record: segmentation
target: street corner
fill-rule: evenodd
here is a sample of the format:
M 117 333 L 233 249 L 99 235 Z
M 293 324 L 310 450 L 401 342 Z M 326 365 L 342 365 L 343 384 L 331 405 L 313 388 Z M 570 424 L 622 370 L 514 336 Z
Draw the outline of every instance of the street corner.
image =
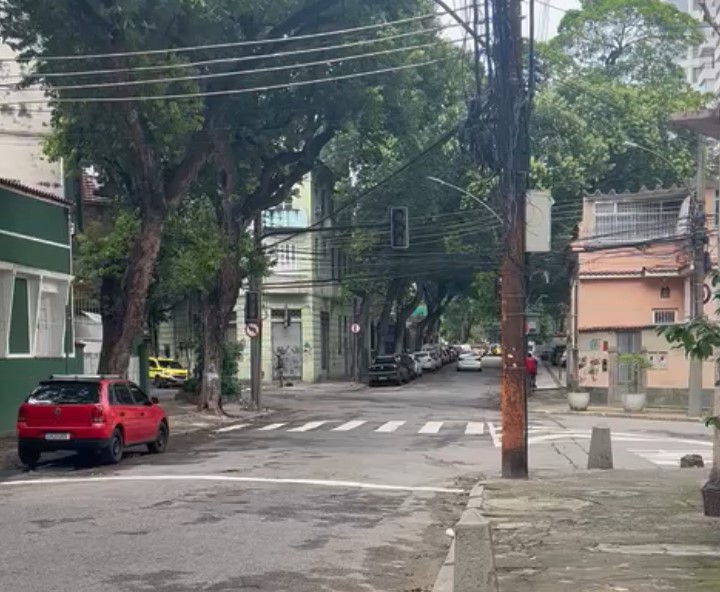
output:
M 492 481 L 486 484 L 484 514 L 492 521 L 493 549 L 503 592 L 518 592 L 525 590 L 576 592 L 591 585 L 601 589 L 698 591 L 710 590 L 709 583 L 720 583 L 720 574 L 716 562 L 720 555 L 720 542 L 717 536 L 718 522 L 703 516 L 701 493 L 702 478 L 696 473 L 679 471 L 661 475 L 653 471 L 611 471 L 552 475 L 523 482 Z

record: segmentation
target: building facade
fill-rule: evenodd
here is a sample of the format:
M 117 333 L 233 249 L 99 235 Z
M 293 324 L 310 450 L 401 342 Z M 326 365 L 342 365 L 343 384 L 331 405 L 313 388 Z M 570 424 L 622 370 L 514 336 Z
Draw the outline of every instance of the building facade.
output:
M 51 193 L 44 192 L 10 181 L 0 180 L 0 202 L 2 209 L 0 220 L 0 377 L 0 433 L 7 433 L 13 430 L 18 405 L 42 379 L 54 373 L 82 372 L 82 353 L 74 348 L 72 301 L 71 204 Z
M 685 406 L 687 398 L 689 363 L 683 351 L 671 347 L 659 331 L 664 326 L 691 319 L 693 262 L 688 236 L 690 198 L 686 189 L 673 188 L 618 194 L 596 194 L 585 198 L 579 236 L 574 246 L 577 256 L 577 267 L 573 285 L 571 323 L 578 350 L 578 376 L 580 387 L 594 394 L 597 403 L 619 402 L 628 388 L 628 375 L 620 357 L 624 354 L 645 354 L 649 363 L 645 380 L 649 401 L 661 405 Z M 716 191 L 710 188 L 705 195 L 706 227 L 708 242 L 708 270 L 713 263 L 717 244 L 717 206 Z M 708 400 L 714 384 L 714 364 L 708 361 L 704 368 L 703 385 Z M 711 318 L 716 318 L 716 303 L 709 298 L 704 312 Z M 705 291 L 710 293 L 709 281 Z

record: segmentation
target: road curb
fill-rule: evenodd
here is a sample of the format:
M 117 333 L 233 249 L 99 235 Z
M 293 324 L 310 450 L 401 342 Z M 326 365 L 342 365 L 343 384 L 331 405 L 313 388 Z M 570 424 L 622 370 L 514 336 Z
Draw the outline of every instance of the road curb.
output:
M 482 514 L 484 503 L 484 483 L 480 482 L 474 486 L 470 493 L 467 505 L 453 532 L 453 539 L 445 560 L 439 572 L 433 587 L 433 592 L 498 592 L 498 583 L 495 567 L 490 521 Z
M 546 415 L 581 417 L 596 417 L 611 418 L 634 419 L 650 421 L 663 421 L 674 422 L 699 423 L 701 419 L 674 415 L 666 416 L 662 414 L 647 414 L 628 413 L 620 411 L 616 412 L 610 411 L 592 411 L 592 410 L 577 412 L 567 410 L 559 411 L 544 409 L 534 409 L 533 413 L 542 413 Z

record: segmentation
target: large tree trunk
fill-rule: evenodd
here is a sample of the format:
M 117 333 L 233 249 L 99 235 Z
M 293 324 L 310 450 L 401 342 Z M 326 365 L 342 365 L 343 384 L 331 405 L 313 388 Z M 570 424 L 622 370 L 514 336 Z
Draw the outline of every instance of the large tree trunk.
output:
M 382 355 L 387 354 L 386 349 L 386 339 L 388 332 L 390 317 L 391 313 L 401 286 L 399 280 L 393 280 L 388 287 L 380 317 L 378 321 L 376 336 L 378 341 L 377 354 Z
M 401 353 L 404 348 L 404 340 L 406 329 L 406 324 L 412 313 L 417 307 L 421 300 L 421 294 L 418 293 L 407 306 L 397 306 L 396 311 L 395 340 L 395 353 Z
M 198 409 L 203 410 L 207 409 L 216 413 L 221 413 L 221 398 L 223 350 L 226 339 L 227 328 L 237 301 L 242 279 L 236 255 L 228 254 L 221 262 L 214 285 L 201 302 L 202 356 L 202 371 Z
M 142 333 L 147 296 L 159 250 L 164 223 L 164 217 L 157 213 L 146 213 L 142 219 L 138 235 L 133 242 L 126 271 L 122 284 L 111 280 L 103 281 L 101 292 L 103 324 L 103 338 L 98 373 L 127 376 L 133 342 Z

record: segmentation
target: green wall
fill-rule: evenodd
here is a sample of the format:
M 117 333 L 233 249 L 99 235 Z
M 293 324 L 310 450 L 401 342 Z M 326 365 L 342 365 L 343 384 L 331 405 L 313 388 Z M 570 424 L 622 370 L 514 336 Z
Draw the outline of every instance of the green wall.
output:
M 79 374 L 83 373 L 83 358 L 82 349 L 77 349 L 75 358 L 68 358 L 67 361 L 63 358 L 58 359 L 44 358 L 18 359 L 0 359 L 0 435 L 11 435 L 14 431 L 18 406 L 30 393 L 40 380 L 47 379 L 50 375 L 68 373 Z
M 62 244 L 70 244 L 68 217 L 69 207 L 13 192 L 0 186 L 0 210 L 2 214 L 0 218 L 0 229 Z

